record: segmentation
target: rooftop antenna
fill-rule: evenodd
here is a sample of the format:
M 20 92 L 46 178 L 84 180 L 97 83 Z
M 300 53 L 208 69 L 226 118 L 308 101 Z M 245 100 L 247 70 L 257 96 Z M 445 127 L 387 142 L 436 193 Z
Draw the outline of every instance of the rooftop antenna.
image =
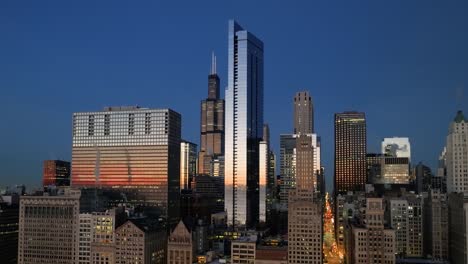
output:
M 210 74 L 213 75 L 217 74 L 216 73 L 216 56 L 214 55 L 214 51 L 212 51 L 212 59 L 211 70 Z

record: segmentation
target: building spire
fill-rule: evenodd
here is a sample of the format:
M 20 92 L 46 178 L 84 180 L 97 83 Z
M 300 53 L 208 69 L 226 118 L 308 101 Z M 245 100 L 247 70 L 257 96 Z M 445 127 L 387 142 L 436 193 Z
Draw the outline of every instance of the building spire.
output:
M 214 50 L 212 53 L 212 59 L 211 70 L 210 74 L 213 75 L 217 74 L 216 73 L 216 56 L 214 54 Z

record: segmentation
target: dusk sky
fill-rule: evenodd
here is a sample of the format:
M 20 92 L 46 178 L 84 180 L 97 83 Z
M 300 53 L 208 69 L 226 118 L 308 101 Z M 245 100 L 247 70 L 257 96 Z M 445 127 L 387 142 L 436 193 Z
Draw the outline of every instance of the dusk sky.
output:
M 435 169 L 439 153 L 445 144 L 448 127 L 458 109 L 468 111 L 468 1 L 403 1 L 69 1 L 0 1 L 0 108 L 2 115 L 0 126 L 0 185 L 17 184 L 39 185 L 42 175 L 42 161 L 48 159 L 71 159 L 72 112 L 101 110 L 106 106 L 131 105 L 154 108 L 171 108 L 183 115 L 183 138 L 199 144 L 200 101 L 207 96 L 207 83 L 212 51 L 216 53 L 223 97 L 227 82 L 228 20 L 233 19 L 264 41 L 265 122 L 270 124 L 272 144 L 279 161 L 279 134 L 293 132 L 293 97 L 296 91 L 309 90 L 313 97 L 315 114 L 315 129 L 322 139 L 322 162 L 325 167 L 328 185 L 332 184 L 333 166 L 333 113 L 349 110 L 364 111 L 367 117 L 368 152 L 378 152 L 383 137 L 402 136 L 410 138 L 413 164 L 421 161 Z

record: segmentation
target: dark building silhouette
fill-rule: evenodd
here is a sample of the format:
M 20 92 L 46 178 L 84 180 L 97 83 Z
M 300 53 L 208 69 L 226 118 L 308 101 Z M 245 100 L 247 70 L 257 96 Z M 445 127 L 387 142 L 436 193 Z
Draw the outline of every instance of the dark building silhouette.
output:
M 19 217 L 19 196 L 15 194 L 9 195 L 0 196 L 0 257 L 1 263 L 10 264 L 17 264 L 18 239 Z
M 416 191 L 417 193 L 428 192 L 431 187 L 431 181 L 433 176 L 431 170 L 428 166 L 426 166 L 420 162 L 415 168 L 416 180 Z M 438 185 L 440 184 L 435 184 Z
M 365 114 L 360 112 L 345 112 L 335 114 L 335 172 L 334 176 L 335 190 L 335 195 L 341 193 L 345 193 L 349 191 L 363 191 L 365 188 L 367 171 L 366 160 L 366 123 Z

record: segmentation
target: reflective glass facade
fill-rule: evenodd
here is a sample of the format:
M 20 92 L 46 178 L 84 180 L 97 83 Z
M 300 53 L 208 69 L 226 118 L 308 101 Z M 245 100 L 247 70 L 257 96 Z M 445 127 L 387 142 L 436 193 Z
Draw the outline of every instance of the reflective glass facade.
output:
M 70 162 L 59 160 L 45 160 L 43 163 L 43 185 L 44 187 L 52 185 L 57 186 L 70 186 Z
M 263 121 L 263 43 L 252 34 L 245 30 L 234 21 L 229 21 L 229 38 L 228 43 L 229 47 L 228 60 L 228 86 L 226 92 L 226 109 L 225 156 L 225 206 L 228 217 L 228 224 L 235 227 L 240 226 L 253 226 L 258 222 L 259 216 L 259 143 L 262 139 Z
M 195 177 L 197 169 L 197 145 L 193 143 L 184 141 L 185 142 L 181 142 L 181 147 L 180 170 L 180 189 L 192 189 L 192 184 L 193 178 Z
M 119 189 L 129 193 L 127 197 L 130 203 L 136 203 L 154 206 L 169 210 L 168 214 L 177 217 L 179 209 L 180 153 L 181 115 L 169 109 L 149 109 L 134 107 L 105 108 L 104 111 L 75 113 L 73 115 L 72 181 L 72 185 L 79 187 L 95 187 Z M 130 193 L 136 193 L 136 196 Z
M 267 181 L 269 169 L 269 151 L 268 144 L 265 140 L 260 142 L 259 151 L 259 203 L 260 201 L 259 208 L 259 218 L 260 222 L 266 222 L 267 210 L 267 206 L 266 202 L 267 198 Z

